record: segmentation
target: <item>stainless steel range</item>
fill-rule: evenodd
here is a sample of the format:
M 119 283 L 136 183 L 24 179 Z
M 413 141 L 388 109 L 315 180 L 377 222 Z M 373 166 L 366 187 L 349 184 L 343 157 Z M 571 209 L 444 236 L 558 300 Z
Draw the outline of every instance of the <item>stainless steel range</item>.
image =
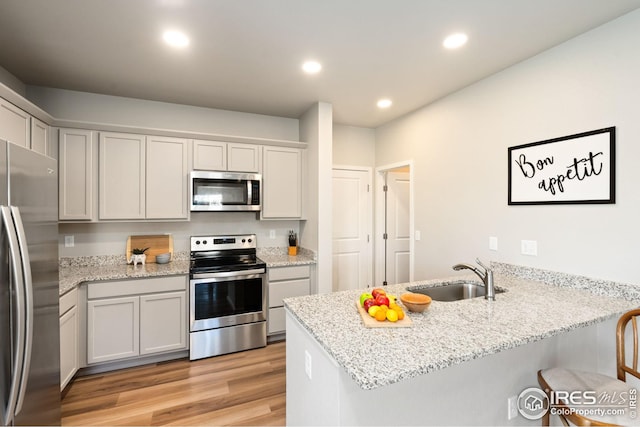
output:
M 192 236 L 190 247 L 190 359 L 192 360 L 249 349 L 266 346 L 266 321 L 267 311 L 266 264 L 256 257 L 256 235 L 230 235 L 228 236 Z

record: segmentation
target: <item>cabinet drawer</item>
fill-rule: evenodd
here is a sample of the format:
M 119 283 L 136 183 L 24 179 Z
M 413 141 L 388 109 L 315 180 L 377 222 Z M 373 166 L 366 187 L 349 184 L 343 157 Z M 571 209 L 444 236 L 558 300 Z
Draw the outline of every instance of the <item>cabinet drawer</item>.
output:
M 284 307 L 279 307 L 277 308 L 270 308 L 268 312 L 268 323 L 267 321 L 268 328 L 267 332 L 269 336 L 270 335 L 286 331 L 285 330 L 286 320 L 285 311 Z
M 287 280 L 303 278 L 310 278 L 310 265 L 303 265 L 301 266 L 283 267 L 269 268 L 268 271 L 269 281 L 283 280 Z
M 59 304 L 59 315 L 61 316 L 65 314 L 69 310 L 77 305 L 77 289 L 75 288 L 60 297 Z
M 295 280 L 276 282 L 269 282 L 269 307 L 278 307 L 283 305 L 283 298 L 309 295 L 310 283 L 310 279 L 298 279 L 300 280 Z
M 187 284 L 187 276 L 177 276 L 159 277 L 106 282 L 97 282 L 89 283 L 87 289 L 87 295 L 88 299 L 105 298 L 119 296 L 138 295 L 147 293 L 151 293 L 186 290 Z

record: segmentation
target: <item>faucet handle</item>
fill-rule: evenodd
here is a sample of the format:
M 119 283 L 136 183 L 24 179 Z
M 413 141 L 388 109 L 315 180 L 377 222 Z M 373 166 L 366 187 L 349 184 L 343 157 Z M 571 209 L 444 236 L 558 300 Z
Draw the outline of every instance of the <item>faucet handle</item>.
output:
M 491 271 L 489 267 L 482 263 L 479 258 L 476 258 L 476 260 L 477 264 L 484 268 L 485 272 L 485 273 Z

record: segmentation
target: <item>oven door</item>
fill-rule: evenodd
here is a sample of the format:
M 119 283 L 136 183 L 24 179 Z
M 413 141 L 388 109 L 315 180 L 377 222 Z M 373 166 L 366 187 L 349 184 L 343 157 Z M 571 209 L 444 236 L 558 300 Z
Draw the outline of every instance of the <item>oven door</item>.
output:
M 190 331 L 192 332 L 262 321 L 266 321 L 266 308 L 267 304 L 266 285 L 266 275 L 264 269 L 240 271 L 196 274 L 190 281 Z

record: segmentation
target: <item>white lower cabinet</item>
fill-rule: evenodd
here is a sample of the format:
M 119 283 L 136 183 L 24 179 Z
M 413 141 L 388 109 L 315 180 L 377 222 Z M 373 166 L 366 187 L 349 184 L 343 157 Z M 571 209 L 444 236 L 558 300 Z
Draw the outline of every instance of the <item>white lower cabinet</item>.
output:
M 187 349 L 187 301 L 186 292 L 187 280 L 186 276 L 171 276 L 167 277 L 107 282 L 96 282 L 88 284 L 87 295 L 87 365 L 177 350 Z
M 187 338 L 186 309 L 187 305 L 186 298 L 186 293 L 182 291 L 169 293 L 145 295 L 140 297 L 140 354 L 150 354 L 160 352 L 183 349 L 187 347 Z
M 79 321 L 77 305 L 77 291 L 74 289 L 60 297 L 60 316 L 59 320 L 60 332 L 60 381 L 61 391 L 66 386 L 73 377 L 79 368 Z
M 283 303 L 284 298 L 309 295 L 310 291 L 310 265 L 303 265 L 301 266 L 275 267 L 269 267 L 268 272 L 269 293 L 268 295 L 269 305 L 267 327 L 267 335 L 273 335 L 280 334 L 285 332 L 285 315 Z

